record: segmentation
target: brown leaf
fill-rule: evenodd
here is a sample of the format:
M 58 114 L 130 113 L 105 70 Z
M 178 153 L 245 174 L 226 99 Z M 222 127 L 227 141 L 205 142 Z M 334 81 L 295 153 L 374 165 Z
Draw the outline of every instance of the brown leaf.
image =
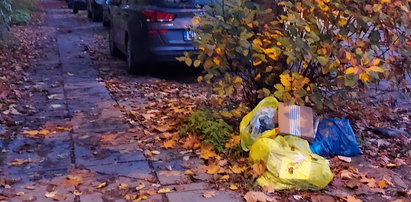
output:
M 275 199 L 268 196 L 265 193 L 261 192 L 250 191 L 245 194 L 244 198 L 246 201 L 247 202 L 266 202 L 275 201 Z
M 108 134 L 110 135 L 105 135 L 99 140 L 104 143 L 109 143 L 113 141 L 117 138 L 118 134 Z
M 171 140 L 168 140 L 163 143 L 163 147 L 166 149 L 168 149 L 175 148 L 176 144 L 176 141 L 173 139 L 169 139 Z
M 172 176 L 179 176 L 182 174 L 178 171 L 160 171 L 159 174 L 160 175 L 169 177 Z
M 220 170 L 220 166 L 217 164 L 210 164 L 207 168 L 207 174 L 215 174 L 219 172 Z
M 182 147 L 185 149 L 197 149 L 201 146 L 201 142 L 200 141 L 196 136 L 190 135 L 188 137 L 182 140 L 183 144 Z
M 362 202 L 362 200 L 356 198 L 355 196 L 349 195 L 348 197 L 347 195 L 346 201 L 349 202 Z
M 262 161 L 260 161 L 260 163 L 253 164 L 253 166 L 252 166 L 254 171 L 257 176 L 258 174 L 258 176 L 263 174 L 265 172 L 266 168 L 265 163 Z
M 377 188 L 378 186 L 376 180 L 373 178 L 367 178 L 365 174 L 364 173 L 361 177 L 360 182 L 364 183 L 368 185 L 368 187 L 373 188 Z
M 202 196 L 205 198 L 211 198 L 215 196 L 215 191 L 207 191 L 205 192 L 204 192 Z
M 218 155 L 212 150 L 213 148 L 214 147 L 210 144 L 203 144 L 201 145 L 200 154 L 200 158 L 207 159 L 205 160 L 216 157 Z
M 20 166 L 30 162 L 30 160 L 28 159 L 15 159 L 7 164 L 10 166 Z
M 357 177 L 357 175 L 351 171 L 349 170 L 342 170 L 340 173 L 340 177 L 343 179 L 354 179 L 352 178 Z

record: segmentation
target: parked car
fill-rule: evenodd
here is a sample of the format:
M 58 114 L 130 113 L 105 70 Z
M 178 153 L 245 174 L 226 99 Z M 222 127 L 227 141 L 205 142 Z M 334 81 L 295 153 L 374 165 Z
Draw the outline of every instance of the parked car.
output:
M 199 0 L 172 1 L 166 0 L 135 1 L 119 0 L 110 0 L 111 10 L 111 22 L 109 36 L 110 51 L 112 55 L 117 56 L 121 54 L 126 55 L 128 70 L 133 73 L 143 73 L 146 69 L 144 64 L 152 63 L 176 61 L 176 57 L 182 56 L 185 51 L 195 50 L 192 43 L 193 32 L 187 31 L 187 27 L 192 24 L 192 19 L 196 13 L 200 14 L 204 11 L 200 8 L 204 5 L 212 3 L 210 0 L 198 5 Z
M 103 5 L 104 0 L 87 0 L 87 5 L 88 17 L 92 19 L 94 22 L 101 21 L 102 19 L 103 12 L 102 7 L 102 3 Z
M 102 19 L 103 25 L 107 27 L 110 26 L 110 5 L 111 7 L 110 2 L 110 0 L 105 0 L 102 5 L 103 14 L 102 15 Z
M 68 0 L 69 5 L 69 9 L 71 7 L 73 11 L 73 13 L 78 13 L 79 10 L 86 10 L 86 0 Z

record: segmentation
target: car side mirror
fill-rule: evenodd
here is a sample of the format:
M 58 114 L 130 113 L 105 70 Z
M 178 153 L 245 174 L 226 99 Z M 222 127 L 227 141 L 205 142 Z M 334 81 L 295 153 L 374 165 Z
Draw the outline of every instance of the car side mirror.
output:
M 108 0 L 108 5 L 120 5 L 121 1 L 122 0 Z

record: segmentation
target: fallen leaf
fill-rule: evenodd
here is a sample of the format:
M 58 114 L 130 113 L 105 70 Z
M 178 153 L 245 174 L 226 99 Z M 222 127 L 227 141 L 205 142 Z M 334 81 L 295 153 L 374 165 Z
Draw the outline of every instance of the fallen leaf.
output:
M 394 186 L 393 183 L 384 178 L 383 180 L 378 181 L 378 184 L 379 188 L 384 189 L 387 185 Z
M 366 174 L 363 174 L 361 177 L 360 182 L 367 184 L 368 187 L 373 188 L 377 188 L 378 186 L 376 180 L 373 178 L 368 178 L 367 179 Z
M 182 140 L 183 144 L 182 147 L 185 149 L 196 149 L 200 148 L 201 144 L 200 140 L 195 136 L 193 135 L 189 135 L 188 137 Z
M 229 189 L 233 190 L 237 190 L 238 188 L 238 186 L 234 184 L 230 184 Z
M 83 178 L 81 176 L 69 175 L 66 178 L 65 184 L 66 184 L 74 186 L 77 186 L 83 182 Z
M 265 193 L 261 192 L 250 191 L 245 194 L 244 198 L 246 201 L 247 202 L 268 202 L 275 201 L 275 199 L 266 195 Z
M 203 144 L 201 145 L 200 154 L 200 158 L 207 159 L 205 160 L 216 157 L 216 154 L 213 150 L 212 152 L 213 146 L 210 144 Z
M 145 186 L 145 185 L 146 184 L 142 183 L 138 185 L 135 189 L 138 191 L 146 187 Z
M 34 186 L 25 186 L 24 189 L 30 190 L 34 190 L 37 188 Z
M 103 188 L 108 185 L 107 182 L 104 182 L 100 184 L 95 188 L 99 189 Z
M 47 136 L 50 132 L 50 131 L 46 129 L 43 129 L 39 131 L 38 134 L 40 135 Z
M 118 134 L 110 134 L 108 135 L 104 135 L 100 140 L 100 142 L 106 143 L 111 142 L 115 140 L 117 138 Z
M 160 194 L 165 193 L 169 193 L 171 190 L 168 188 L 163 188 L 157 191 L 159 192 L 156 192 Z
M 359 199 L 354 196 L 350 195 L 348 195 L 346 199 L 347 202 L 361 202 L 363 201 Z
M 194 175 L 194 172 L 191 170 L 187 170 L 183 173 L 186 175 Z
M 52 198 L 56 196 L 57 192 L 58 191 L 55 191 L 51 192 L 46 192 L 45 196 L 48 198 Z
M 215 174 L 219 172 L 220 170 L 220 166 L 217 164 L 210 164 L 207 168 L 207 174 Z
M 261 163 L 257 163 L 253 164 L 252 168 L 256 175 L 258 175 L 258 176 L 263 174 L 265 172 L 266 168 L 265 163 L 262 161 L 259 162 Z
M 120 185 L 119 183 L 118 189 L 123 190 L 127 189 L 129 186 L 127 184 L 121 183 Z
M 215 191 L 207 191 L 205 192 L 204 192 L 202 196 L 205 198 L 211 198 L 215 196 Z
M 178 171 L 160 171 L 159 174 L 160 175 L 169 177 L 172 176 L 179 176 L 182 174 Z
M 30 162 L 30 159 L 15 159 L 7 164 L 10 166 L 20 166 L 26 164 Z
M 349 157 L 343 156 L 337 156 L 338 158 L 339 159 L 348 163 L 349 163 L 353 160 Z
M 232 172 L 236 174 L 238 174 L 244 172 L 247 168 L 246 166 L 240 167 L 236 165 L 232 166 L 229 167 Z
M 133 200 L 133 202 L 137 202 L 148 199 L 148 197 L 144 195 L 142 196 L 141 196 Z
M 342 170 L 340 173 L 340 177 L 343 179 L 352 179 L 352 178 L 357 176 L 356 174 L 351 171 L 347 170 Z
M 136 199 L 137 195 L 138 194 L 129 193 L 125 195 L 124 198 L 125 199 L 131 201 L 129 200 L 133 200 Z
M 171 140 L 168 140 L 163 143 L 163 147 L 166 149 L 168 149 L 175 148 L 176 144 L 176 141 L 173 139 L 169 139 Z
M 35 130 L 26 130 L 22 132 L 24 133 L 23 134 L 31 136 L 35 136 L 35 135 L 39 134 L 39 131 Z

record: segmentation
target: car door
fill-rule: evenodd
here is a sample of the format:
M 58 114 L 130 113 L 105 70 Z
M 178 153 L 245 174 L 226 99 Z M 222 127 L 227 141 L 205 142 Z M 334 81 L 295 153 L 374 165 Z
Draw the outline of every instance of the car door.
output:
M 127 3 L 127 0 L 118 0 L 118 4 L 111 4 L 110 7 L 110 17 L 112 22 L 110 27 L 112 36 L 115 44 L 118 49 L 122 52 L 125 53 L 125 49 L 123 41 L 124 41 L 124 31 L 121 25 L 123 23 L 122 20 L 122 14 L 121 7 Z M 113 0 L 111 0 L 112 3 Z

